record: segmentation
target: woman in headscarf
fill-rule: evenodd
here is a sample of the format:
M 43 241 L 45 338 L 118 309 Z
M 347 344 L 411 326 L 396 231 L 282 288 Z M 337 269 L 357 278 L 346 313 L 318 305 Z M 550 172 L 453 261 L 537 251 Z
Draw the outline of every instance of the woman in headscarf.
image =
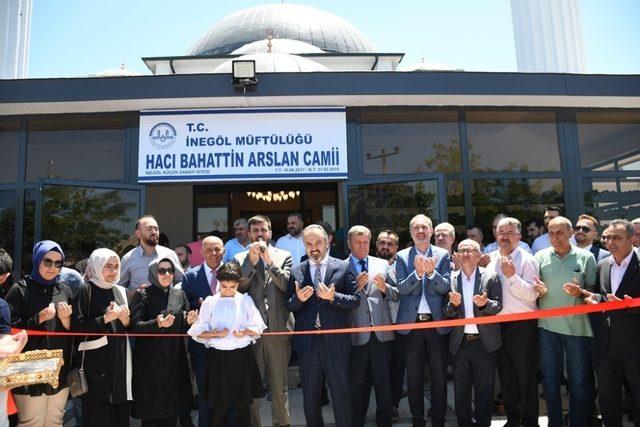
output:
M 172 286 L 176 267 L 169 258 L 152 260 L 148 268 L 150 286 L 136 291 L 131 300 L 132 312 L 132 331 L 136 333 L 158 334 L 158 337 L 137 337 L 135 345 L 133 359 L 134 370 L 133 377 L 133 401 L 132 416 L 141 419 L 142 427 L 175 427 L 178 416 L 193 408 L 193 398 L 190 373 L 184 337 L 162 337 L 162 334 L 178 334 L 185 333 L 190 325 L 197 319 L 197 311 L 189 311 L 189 302 L 184 292 Z
M 6 296 L 6 300 L 11 308 L 13 326 L 30 330 L 65 332 L 71 330 L 72 301 L 72 290 L 58 280 L 64 259 L 64 252 L 56 242 L 45 240 L 35 244 L 33 250 L 33 268 L 31 274 L 13 285 Z M 60 372 L 58 388 L 54 388 L 47 384 L 39 384 L 15 388 L 13 392 L 19 415 L 19 426 L 49 426 L 62 425 L 64 410 L 69 391 L 65 378 L 68 369 L 71 341 L 67 336 L 31 336 L 23 351 L 42 349 L 63 349 L 64 363 Z
M 132 366 L 131 352 L 126 332 L 130 324 L 130 316 L 125 289 L 115 284 L 120 280 L 120 259 L 114 251 L 102 247 L 94 251 L 89 258 L 85 274 L 86 283 L 80 286 L 74 299 L 74 329 L 81 332 L 110 334 L 99 336 L 92 335 L 78 341 L 75 364 L 80 365 L 84 357 L 84 369 L 88 385 L 88 392 L 82 396 L 83 425 L 94 427 L 129 427 L 130 402 L 132 398 L 131 385 Z

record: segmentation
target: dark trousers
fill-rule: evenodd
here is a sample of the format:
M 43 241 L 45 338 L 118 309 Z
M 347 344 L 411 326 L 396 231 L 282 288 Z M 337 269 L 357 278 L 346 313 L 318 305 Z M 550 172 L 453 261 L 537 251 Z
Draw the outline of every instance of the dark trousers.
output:
M 177 422 L 177 417 L 170 417 L 172 418 L 155 419 L 151 420 L 147 419 L 141 419 L 141 427 L 175 427 Z
M 205 394 L 207 378 L 207 354 L 199 354 L 192 351 L 191 358 L 191 362 L 194 375 L 196 379 L 198 392 L 198 427 L 210 427 L 211 423 L 211 409 L 208 405 Z
M 351 403 L 349 381 L 349 348 L 332 348 L 324 344 L 325 336 L 320 335 L 313 338 L 311 347 L 298 354 L 300 374 L 303 390 L 303 400 L 306 425 L 312 427 L 320 427 L 324 425 L 321 411 L 322 405 L 321 400 L 323 383 L 325 379 L 328 386 L 334 411 L 336 427 L 350 427 L 352 424 Z
M 508 421 L 516 425 L 521 422 L 524 427 L 534 427 L 538 425 L 538 418 L 539 406 L 537 380 L 538 354 L 538 331 L 537 320 L 527 320 L 523 321 L 502 323 L 502 346 L 498 351 L 497 364 L 501 387 L 502 396 Z
M 82 397 L 82 404 L 83 422 L 85 426 L 98 427 L 128 427 L 130 424 L 130 402 L 125 402 L 116 404 L 94 399 L 87 397 Z
M 485 350 L 480 339 L 469 341 L 463 337 L 461 344 L 453 359 L 453 364 L 455 399 L 455 409 L 458 427 L 490 427 L 494 398 L 495 372 L 497 352 L 489 353 Z M 472 395 L 474 409 L 472 410 Z
M 353 426 L 364 426 L 372 384 L 375 392 L 376 402 L 376 425 L 390 427 L 392 423 L 391 418 L 393 409 L 392 404 L 389 377 L 391 341 L 382 343 L 378 340 L 375 333 L 371 333 L 367 344 L 352 347 L 350 357 L 350 379 L 352 402 L 352 412 L 354 420 Z
M 622 427 L 623 410 L 622 387 L 625 380 L 628 382 L 630 392 L 634 401 L 632 412 L 636 427 L 640 426 L 640 362 L 624 362 L 617 355 L 611 354 L 600 355 L 598 362 L 598 373 L 599 395 L 600 410 L 602 415 L 604 424 L 608 427 Z
M 392 403 L 394 407 L 398 406 L 403 394 L 404 377 L 406 366 L 406 347 L 405 343 L 407 336 L 395 332 L 395 338 L 391 343 L 391 356 L 390 379 L 391 393 Z
M 242 404 L 236 403 L 236 404 L 225 406 L 218 405 L 213 408 L 211 418 L 211 422 L 210 426 L 215 427 L 229 426 L 228 414 L 235 411 L 236 416 L 233 422 L 233 426 L 244 427 L 249 427 L 251 422 L 250 409 L 250 404 Z
M 446 385 L 446 366 L 448 355 L 448 335 L 441 335 L 434 329 L 414 329 L 406 336 L 407 374 L 409 405 L 413 426 L 423 426 L 427 423 L 424 414 L 424 370 L 425 364 L 429 368 L 431 380 L 431 417 L 432 425 L 438 427 L 444 426 L 447 404 L 446 396 L 447 392 Z

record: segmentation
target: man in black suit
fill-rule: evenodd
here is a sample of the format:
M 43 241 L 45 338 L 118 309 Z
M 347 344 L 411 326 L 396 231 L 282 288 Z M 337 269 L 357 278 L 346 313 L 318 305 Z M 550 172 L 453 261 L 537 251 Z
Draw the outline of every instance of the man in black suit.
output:
M 638 359 L 640 352 L 640 308 L 629 308 L 624 310 L 606 311 L 595 332 L 598 348 L 597 368 L 599 391 L 599 401 L 604 424 L 608 426 L 622 426 L 623 405 L 622 394 L 623 381 L 627 380 L 634 403 L 632 413 L 636 427 L 640 425 L 640 365 Z M 587 294 L 586 302 L 596 304 L 600 301 L 614 301 L 640 297 L 640 271 L 638 257 L 632 246 L 633 226 L 628 220 L 618 219 L 611 222 L 603 234 L 602 240 L 605 241 L 611 256 L 598 264 L 598 274 L 599 294 Z
M 325 329 L 350 328 L 350 319 L 349 312 L 359 306 L 360 297 L 356 292 L 355 276 L 348 271 L 348 263 L 328 256 L 329 246 L 327 233 L 321 226 L 313 224 L 303 230 L 303 239 L 308 259 L 294 267 L 288 285 L 286 307 L 295 315 L 295 331 L 311 331 Z M 322 386 L 325 378 L 329 388 L 333 405 L 336 426 L 350 427 L 352 423 L 351 402 L 349 387 L 349 355 L 351 347 L 350 334 L 294 335 L 293 346 L 298 355 L 303 394 L 304 409 L 307 426 L 318 427 L 324 425 L 321 413 Z
M 458 427 L 487 427 L 491 425 L 491 416 L 493 407 L 494 385 L 497 351 L 502 346 L 500 324 L 470 324 L 452 328 L 449 343 L 449 349 L 453 356 L 455 407 Z M 497 274 L 478 266 L 481 256 L 479 243 L 467 238 L 458 245 L 458 252 L 462 268 L 451 275 L 451 290 L 448 303 L 444 308 L 444 315 L 451 318 L 475 318 L 498 314 L 502 308 L 502 288 Z M 472 389 L 473 393 L 474 412 L 472 410 Z

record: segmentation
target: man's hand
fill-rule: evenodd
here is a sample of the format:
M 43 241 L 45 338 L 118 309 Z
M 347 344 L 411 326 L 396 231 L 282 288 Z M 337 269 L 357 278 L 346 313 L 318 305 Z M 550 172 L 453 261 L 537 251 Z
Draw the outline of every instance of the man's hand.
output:
M 486 267 L 490 262 L 490 254 L 486 253 L 484 253 L 479 256 L 478 265 L 481 267 Z
M 235 331 L 232 332 L 235 338 L 241 338 L 245 336 L 255 336 L 259 335 L 258 333 L 250 329 L 245 328 L 238 331 L 233 330 Z
M 363 271 L 356 276 L 357 291 L 360 291 L 364 289 L 368 283 L 368 273 L 364 271 Z
M 156 318 L 157 323 L 159 328 L 167 328 L 173 325 L 173 324 L 175 320 L 175 316 L 171 314 L 164 316 L 160 313 Z
M 54 318 L 56 314 L 55 306 L 54 303 L 50 303 L 48 306 L 39 312 L 39 323 L 41 324 Z
M 320 283 L 317 288 L 317 289 L 316 293 L 319 298 L 332 302 L 334 300 L 335 296 L 335 286 L 336 285 L 332 284 L 328 287 L 322 283 Z
M 500 264 L 501 270 L 505 277 L 510 278 L 515 275 L 516 270 L 514 262 L 508 257 L 502 256 L 500 260 Z
M 254 266 L 256 266 L 260 259 L 260 242 L 254 242 L 250 244 L 249 249 L 248 255 L 250 263 Z
M 65 302 L 59 302 L 58 305 L 57 314 L 58 318 L 62 321 L 63 320 L 69 319 L 72 313 L 72 307 L 68 304 Z
M 373 278 L 373 282 L 381 293 L 386 294 L 386 282 L 385 278 L 381 273 L 377 273 Z
M 572 282 L 568 282 L 563 285 L 563 290 L 569 295 L 577 298 L 582 296 L 582 289 L 579 283 L 575 277 L 572 277 Z
M 615 295 L 616 294 L 610 293 L 612 294 L 607 294 L 607 297 L 608 301 L 621 301 L 624 300 L 620 298 Z M 626 294 L 625 294 L 623 298 L 626 300 L 630 299 L 634 299 L 633 298 Z
M 461 254 L 457 252 L 453 252 L 452 255 L 452 259 L 454 264 L 452 268 L 455 271 L 459 270 L 461 268 L 462 264 L 462 258 Z
M 585 303 L 588 304 L 594 305 L 599 303 L 598 299 L 596 298 L 596 294 L 586 291 L 584 291 L 583 294 Z
M 438 259 L 437 257 L 433 257 L 431 258 L 425 258 L 425 262 L 426 268 L 425 273 L 427 276 L 431 276 L 434 272 L 437 264 Z
M 479 307 L 483 307 L 487 304 L 488 300 L 487 292 L 483 292 L 482 295 L 474 295 L 473 300 L 474 304 Z
M 541 281 L 538 277 L 534 277 L 534 282 L 533 286 L 535 291 L 537 292 L 539 297 L 542 298 L 547 292 L 547 288 L 545 283 Z
M 420 256 L 416 256 L 414 260 L 414 267 L 415 271 L 419 278 L 422 278 L 426 271 L 427 270 L 426 259 Z
M 462 297 L 460 293 L 453 291 L 449 293 L 449 301 L 452 306 L 456 308 L 460 306 L 462 299 Z
M 295 290 L 297 297 L 301 302 L 305 302 L 310 298 L 314 291 L 312 286 L 307 285 L 302 288 L 301 289 L 299 284 L 296 280 L 295 283 Z

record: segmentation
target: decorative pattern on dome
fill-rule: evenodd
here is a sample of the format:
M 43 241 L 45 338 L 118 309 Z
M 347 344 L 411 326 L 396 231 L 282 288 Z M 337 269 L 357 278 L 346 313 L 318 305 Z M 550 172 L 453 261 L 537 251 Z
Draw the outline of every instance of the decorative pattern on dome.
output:
M 329 71 L 327 67 L 311 60 L 300 56 L 281 53 L 256 53 L 254 54 L 244 55 L 234 59 L 226 61 L 215 68 L 212 73 L 232 73 L 232 60 L 254 60 L 256 64 L 256 73 L 281 72 L 310 72 Z
M 322 49 L 304 42 L 286 39 L 264 39 L 247 44 L 231 52 L 233 54 L 241 55 L 257 53 L 267 53 L 271 48 L 271 52 L 278 53 L 298 54 L 311 53 L 323 53 Z M 269 47 L 269 43 L 271 43 L 271 47 Z
M 269 30 L 273 35 L 274 39 L 288 39 L 300 41 L 313 45 L 327 52 L 350 53 L 368 53 L 374 51 L 367 39 L 351 24 L 342 18 L 308 6 L 295 4 L 271 4 L 238 11 L 224 18 L 213 27 L 187 51 L 186 56 L 196 56 L 228 54 L 245 45 L 257 41 L 265 39 Z

